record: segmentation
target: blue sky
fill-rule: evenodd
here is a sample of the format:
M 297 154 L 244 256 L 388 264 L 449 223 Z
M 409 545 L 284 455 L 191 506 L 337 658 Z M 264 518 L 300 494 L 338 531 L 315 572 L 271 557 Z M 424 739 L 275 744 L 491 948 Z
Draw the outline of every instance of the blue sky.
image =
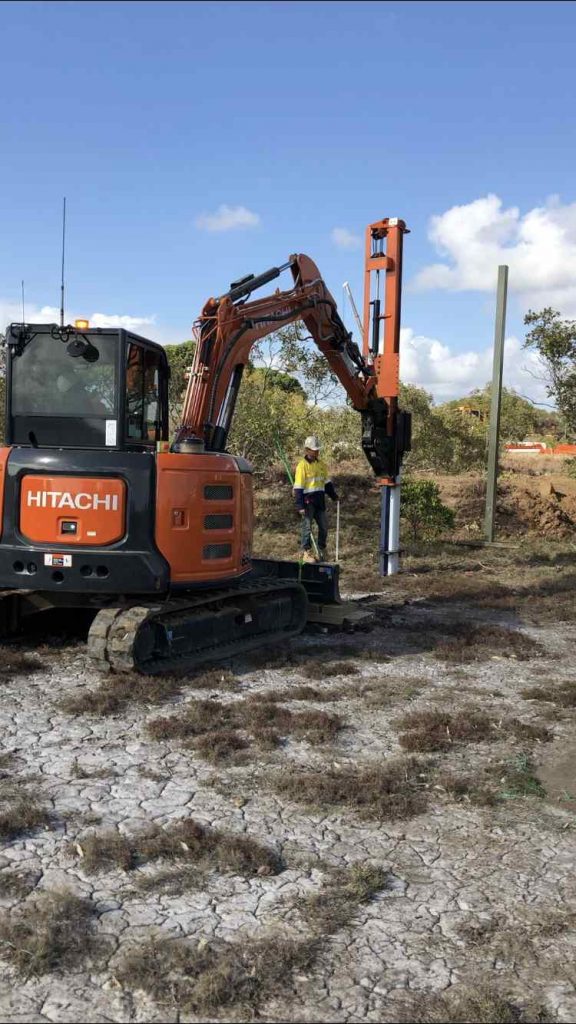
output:
M 348 279 L 361 305 L 362 249 L 355 247 L 367 223 L 382 216 L 403 216 L 411 229 L 405 246 L 405 374 L 443 398 L 488 379 L 497 262 L 511 263 L 509 334 L 522 338 L 522 311 L 552 303 L 566 316 L 575 316 L 576 217 L 573 41 L 576 35 L 575 3 L 294 2 L 119 3 L 118 2 L 0 3 L 2 50 L 0 205 L 0 311 L 13 316 L 24 277 L 29 310 L 58 305 L 61 200 L 68 201 L 68 308 L 75 314 L 151 318 L 139 330 L 166 342 L 185 338 L 205 299 L 245 273 L 261 271 L 298 249 L 314 257 L 338 301 Z M 519 376 L 519 341 L 508 358 L 509 382 L 526 391 L 531 380 Z M 211 230 L 213 214 L 228 206 L 229 230 Z M 544 395 L 536 381 L 531 393 Z

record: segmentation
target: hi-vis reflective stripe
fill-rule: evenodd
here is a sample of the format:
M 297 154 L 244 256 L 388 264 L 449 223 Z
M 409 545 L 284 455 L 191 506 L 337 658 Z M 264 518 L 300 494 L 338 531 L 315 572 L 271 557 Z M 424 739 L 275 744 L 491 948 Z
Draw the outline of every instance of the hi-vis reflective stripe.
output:
M 306 494 L 325 490 L 326 484 L 330 482 L 330 479 L 326 465 L 321 461 L 310 463 L 304 459 L 297 465 L 294 484 L 295 489 L 302 490 Z

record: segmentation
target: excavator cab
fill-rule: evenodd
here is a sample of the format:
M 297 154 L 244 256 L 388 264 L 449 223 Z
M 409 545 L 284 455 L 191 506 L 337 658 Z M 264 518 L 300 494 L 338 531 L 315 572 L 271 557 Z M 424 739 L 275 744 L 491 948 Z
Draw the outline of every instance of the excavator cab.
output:
M 168 387 L 169 369 L 165 350 L 160 346 L 124 329 L 90 329 L 82 321 L 83 327 L 23 324 L 11 324 L 6 334 L 7 360 L 6 444 L 42 448 L 140 450 L 155 449 L 158 441 L 168 440 Z

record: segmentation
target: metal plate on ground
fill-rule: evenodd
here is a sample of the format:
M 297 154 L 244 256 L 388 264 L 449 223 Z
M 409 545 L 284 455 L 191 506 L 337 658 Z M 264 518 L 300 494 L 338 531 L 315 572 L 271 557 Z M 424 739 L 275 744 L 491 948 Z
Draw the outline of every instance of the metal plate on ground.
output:
M 309 601 L 307 622 L 330 627 L 334 629 L 357 629 L 362 630 L 370 627 L 375 621 L 375 616 L 372 610 L 364 608 L 353 602 L 342 602 L 338 604 L 319 604 Z

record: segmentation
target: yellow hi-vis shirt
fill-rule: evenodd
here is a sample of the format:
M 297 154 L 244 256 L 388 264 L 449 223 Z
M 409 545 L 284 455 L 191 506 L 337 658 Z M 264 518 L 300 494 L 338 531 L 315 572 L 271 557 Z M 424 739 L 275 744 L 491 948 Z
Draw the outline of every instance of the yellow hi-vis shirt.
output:
M 311 462 L 304 458 L 297 464 L 294 482 L 294 491 L 297 507 L 302 508 L 311 503 L 320 508 L 325 508 L 324 495 L 326 490 L 331 493 L 333 488 L 326 463 L 321 459 Z

